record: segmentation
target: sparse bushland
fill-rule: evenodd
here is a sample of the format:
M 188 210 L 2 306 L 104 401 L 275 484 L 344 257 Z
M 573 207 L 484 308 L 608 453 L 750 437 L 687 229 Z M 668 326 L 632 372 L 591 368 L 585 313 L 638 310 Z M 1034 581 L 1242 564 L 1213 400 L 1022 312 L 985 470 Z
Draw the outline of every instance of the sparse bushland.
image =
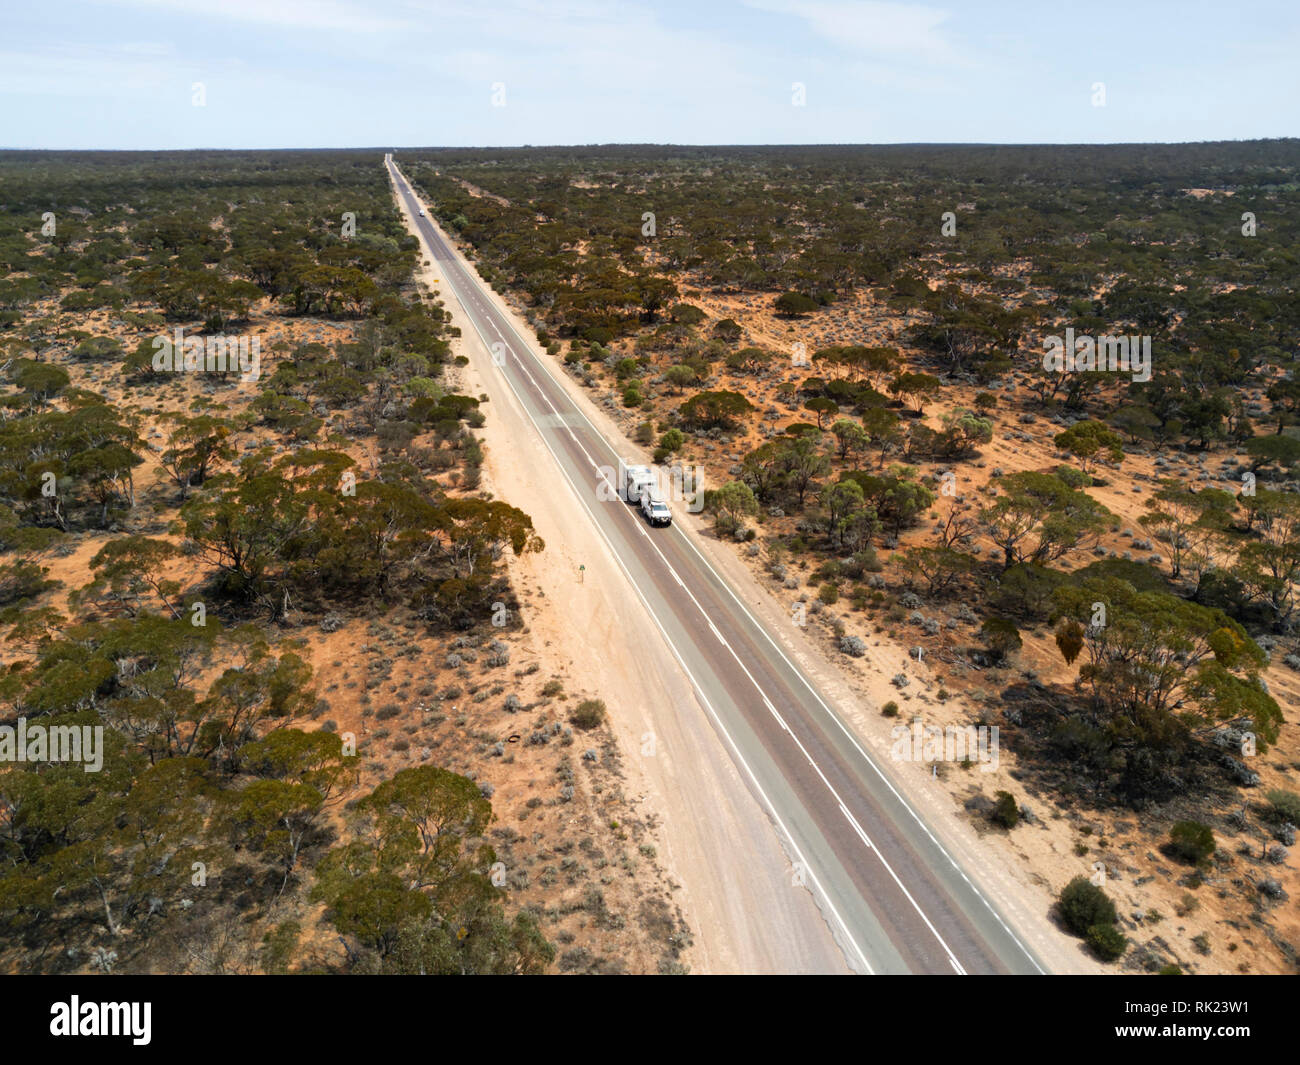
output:
M 1137 809 L 1165 835 L 1179 821 L 1201 821 L 1222 837 L 1227 804 L 1250 810 L 1236 831 L 1273 831 L 1274 805 L 1250 804 L 1251 788 L 1281 781 L 1289 673 L 1300 666 L 1295 620 L 1300 572 L 1300 393 L 1298 269 L 1289 251 L 1300 237 L 1300 142 L 1091 148 L 547 149 L 423 152 L 408 169 L 453 232 L 496 270 L 522 312 L 544 326 L 582 386 L 618 404 L 630 358 L 640 398 L 634 417 L 664 436 L 655 461 L 706 465 L 707 508 L 719 537 L 737 541 L 776 593 L 809 606 L 810 627 L 848 670 L 860 670 L 874 635 L 921 652 L 944 687 L 981 701 L 1002 724 L 1018 775 L 1044 803 L 1109 819 Z M 1118 350 L 1118 338 L 1151 338 L 1150 374 L 1044 367 L 1044 341 L 1069 329 L 1097 338 L 1094 354 Z M 1283 214 L 1268 241 L 1244 236 L 1240 211 L 1268 200 Z M 1124 951 L 1124 935 L 1107 921 L 1078 929 L 1101 958 Z M 944 237 L 934 220 L 963 199 L 975 174 L 980 196 L 957 208 L 959 237 Z M 654 210 L 658 233 L 642 238 L 637 220 Z M 1261 898 L 1249 891 L 1232 903 L 1253 913 Z M 922 683 L 899 694 L 912 710 Z M 496 197 L 470 197 L 462 181 Z
M 370 694 L 362 696 L 359 734 L 342 731 L 316 689 L 304 624 L 328 634 L 361 617 L 399 611 L 424 640 L 487 626 L 495 604 L 516 608 L 500 555 L 542 549 L 524 512 L 476 491 L 483 452 L 472 431 L 485 421 L 479 400 L 455 392 L 447 314 L 411 284 L 417 258 L 375 153 L 194 153 L 134 155 L 0 153 L 0 255 L 7 275 L 0 285 L 0 621 L 9 665 L 0 681 L 0 721 L 53 728 L 103 729 L 102 769 L 87 773 L 79 763 L 13 763 L 0 770 L 0 809 L 7 811 L 0 903 L 5 964 L 22 972 L 175 971 L 537 972 L 555 956 L 537 921 L 490 875 L 494 851 L 484 843 L 491 787 L 432 764 L 394 771 L 386 766 L 388 727 L 403 729 L 390 751 L 415 757 L 405 683 L 372 717 L 387 724 L 369 734 Z M 241 382 L 236 370 L 158 368 L 155 341 L 179 333 L 204 342 L 219 334 L 253 334 L 260 343 L 260 376 Z M 314 895 L 327 904 L 327 923 L 284 918 Z M 377 646 L 352 649 L 351 661 L 394 666 Z M 58 232 L 42 236 L 40 218 L 54 204 Z

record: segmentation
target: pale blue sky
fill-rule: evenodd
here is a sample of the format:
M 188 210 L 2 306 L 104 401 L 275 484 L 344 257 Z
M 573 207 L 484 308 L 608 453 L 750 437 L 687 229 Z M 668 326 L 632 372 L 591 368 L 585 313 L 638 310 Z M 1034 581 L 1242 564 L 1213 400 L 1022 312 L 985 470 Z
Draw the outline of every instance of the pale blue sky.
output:
M 0 146 L 89 148 L 304 147 L 630 143 L 1110 142 L 1212 140 L 1296 135 L 1300 100 L 1300 4 L 1295 0 L 1225 3 L 1088 0 L 935 0 L 923 4 L 842 0 L 258 0 L 7 0 L 0 25 Z M 206 106 L 191 104 L 195 81 L 206 87 Z M 503 83 L 505 106 L 493 106 L 493 83 Z M 792 104 L 795 82 L 805 85 L 805 106 Z M 1097 81 L 1105 84 L 1105 107 L 1092 104 Z

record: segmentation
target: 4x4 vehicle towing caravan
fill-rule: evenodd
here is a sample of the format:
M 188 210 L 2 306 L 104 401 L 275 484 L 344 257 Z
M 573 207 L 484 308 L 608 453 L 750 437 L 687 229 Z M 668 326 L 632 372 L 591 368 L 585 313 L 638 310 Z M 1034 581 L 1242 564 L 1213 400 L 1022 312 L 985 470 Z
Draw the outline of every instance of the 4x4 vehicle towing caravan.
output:
M 640 508 L 648 523 L 653 526 L 666 526 L 671 524 L 672 520 L 671 512 L 666 504 L 657 492 L 647 490 L 642 493 L 640 504 Z
M 638 505 L 649 523 L 654 526 L 671 525 L 671 513 L 659 492 L 653 467 L 645 465 L 630 465 L 619 459 L 617 488 L 620 499 Z

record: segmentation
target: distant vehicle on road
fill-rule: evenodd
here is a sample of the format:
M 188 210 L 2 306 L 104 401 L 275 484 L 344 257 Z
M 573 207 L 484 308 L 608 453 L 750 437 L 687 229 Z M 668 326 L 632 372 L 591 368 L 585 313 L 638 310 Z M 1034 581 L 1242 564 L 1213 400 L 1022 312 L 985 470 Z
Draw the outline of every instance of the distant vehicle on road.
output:
M 418 209 L 418 213 L 420 217 L 426 217 L 426 212 L 422 207 Z

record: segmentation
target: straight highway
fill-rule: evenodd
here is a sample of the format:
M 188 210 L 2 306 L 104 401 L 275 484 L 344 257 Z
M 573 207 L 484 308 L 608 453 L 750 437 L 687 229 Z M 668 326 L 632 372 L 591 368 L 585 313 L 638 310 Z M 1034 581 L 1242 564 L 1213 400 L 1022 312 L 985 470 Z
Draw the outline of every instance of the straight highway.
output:
M 446 284 L 450 287 L 555 460 L 555 474 L 568 480 L 668 643 L 746 781 L 776 824 L 798 876 L 810 888 L 850 968 L 863 973 L 971 974 L 1044 973 L 1044 966 L 1009 926 L 995 902 L 978 889 L 844 723 L 832 704 L 785 652 L 679 525 L 651 529 L 636 508 L 618 500 L 613 483 L 620 451 L 585 416 L 553 369 L 486 293 L 484 282 L 463 262 L 429 218 L 417 215 L 421 204 L 390 156 L 385 164 Z

